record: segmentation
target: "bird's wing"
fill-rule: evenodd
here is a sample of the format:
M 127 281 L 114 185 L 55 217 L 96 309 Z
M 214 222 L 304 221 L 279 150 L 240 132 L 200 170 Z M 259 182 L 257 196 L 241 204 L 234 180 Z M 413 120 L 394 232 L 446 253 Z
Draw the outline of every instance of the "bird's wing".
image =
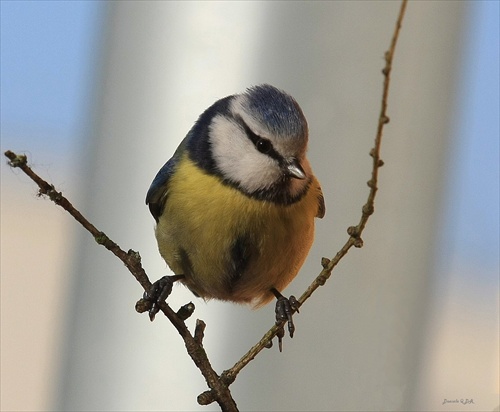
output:
M 184 139 L 177 149 L 172 158 L 168 160 L 156 175 L 146 195 L 146 203 L 149 207 L 151 213 L 157 222 L 162 214 L 164 209 L 168 194 L 168 187 L 170 179 L 175 172 L 178 163 L 186 145 L 186 139 Z

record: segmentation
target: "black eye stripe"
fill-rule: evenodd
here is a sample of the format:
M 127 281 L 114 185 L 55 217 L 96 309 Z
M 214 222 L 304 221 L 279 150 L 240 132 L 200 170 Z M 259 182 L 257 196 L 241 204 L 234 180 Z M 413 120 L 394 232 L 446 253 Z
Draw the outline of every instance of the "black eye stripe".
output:
M 284 161 L 282 157 L 274 148 L 270 140 L 262 137 L 254 133 L 241 117 L 242 116 L 235 116 L 235 120 L 241 125 L 249 139 L 250 139 L 259 152 L 263 153 L 281 162 Z

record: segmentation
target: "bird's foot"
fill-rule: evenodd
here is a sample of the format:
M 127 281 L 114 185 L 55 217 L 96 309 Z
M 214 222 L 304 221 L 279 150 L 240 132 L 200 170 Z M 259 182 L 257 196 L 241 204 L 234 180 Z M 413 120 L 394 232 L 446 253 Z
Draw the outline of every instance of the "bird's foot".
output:
M 153 283 L 149 291 L 145 292 L 142 299 L 136 304 L 136 309 L 140 312 L 148 311 L 149 313 L 150 320 L 153 321 L 156 315 L 160 310 L 160 305 L 171 294 L 173 283 L 185 277 L 182 275 L 173 275 L 171 276 L 165 276 Z
M 291 338 L 292 338 L 295 330 L 295 326 L 293 320 L 293 312 L 299 312 L 299 307 L 300 305 L 298 301 L 293 295 L 288 298 L 284 297 L 280 292 L 273 288 L 271 291 L 276 296 L 277 300 L 275 309 L 276 319 L 276 325 L 280 325 L 283 321 L 287 321 L 288 327 L 288 331 Z M 280 353 L 282 350 L 282 340 L 285 335 L 284 323 L 280 328 L 277 334 Z

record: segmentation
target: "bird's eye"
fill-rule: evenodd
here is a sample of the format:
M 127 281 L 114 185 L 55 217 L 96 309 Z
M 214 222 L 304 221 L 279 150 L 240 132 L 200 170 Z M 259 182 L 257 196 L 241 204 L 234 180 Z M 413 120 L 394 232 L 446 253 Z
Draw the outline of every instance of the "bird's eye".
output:
M 256 147 L 258 151 L 265 154 L 269 153 L 272 148 L 272 145 L 270 141 L 266 139 L 260 137 L 256 143 Z

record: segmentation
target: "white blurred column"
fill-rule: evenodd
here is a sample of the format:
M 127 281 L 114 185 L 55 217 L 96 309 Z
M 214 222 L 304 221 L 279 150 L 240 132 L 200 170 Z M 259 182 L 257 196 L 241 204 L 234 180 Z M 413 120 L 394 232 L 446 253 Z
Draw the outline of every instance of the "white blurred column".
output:
M 269 82 L 292 93 L 303 108 L 310 124 L 310 159 L 324 189 L 327 206 L 326 218 L 318 223 L 317 239 L 305 267 L 285 293 L 299 295 L 320 270 L 320 256 L 332 256 L 346 240 L 346 227 L 357 223 L 368 192 L 366 182 L 370 176 L 370 151 L 375 133 L 381 95 L 383 55 L 389 44 L 400 2 L 384 2 L 207 2 L 117 2 L 112 4 L 88 175 L 88 213 L 95 224 L 125 248 L 139 249 L 150 277 L 160 278 L 165 272 L 153 235 L 153 222 L 144 204 L 144 196 L 154 174 L 169 157 L 199 114 L 216 99 L 242 90 L 253 84 Z M 390 123 L 386 129 L 382 152 L 386 165 L 381 169 L 376 210 L 364 234 L 365 248 L 349 252 L 330 280 L 296 316 L 296 337 L 285 341 L 282 355 L 275 348 L 265 351 L 239 377 L 231 389 L 241 410 L 410 410 L 428 301 L 435 238 L 434 231 L 442 189 L 442 179 L 462 18 L 461 2 L 410 2 L 394 63 L 389 106 Z M 205 389 L 205 383 L 189 359 L 176 332 L 161 315 L 153 324 L 134 312 L 134 303 L 141 294 L 139 286 L 116 259 L 82 235 L 74 300 L 60 408 L 66 410 L 196 410 L 196 396 Z M 174 308 L 193 299 L 198 306 L 194 316 L 207 321 L 205 345 L 217 371 L 230 367 L 273 324 L 273 306 L 254 312 L 242 307 L 214 302 L 204 304 L 179 287 L 168 300 Z

